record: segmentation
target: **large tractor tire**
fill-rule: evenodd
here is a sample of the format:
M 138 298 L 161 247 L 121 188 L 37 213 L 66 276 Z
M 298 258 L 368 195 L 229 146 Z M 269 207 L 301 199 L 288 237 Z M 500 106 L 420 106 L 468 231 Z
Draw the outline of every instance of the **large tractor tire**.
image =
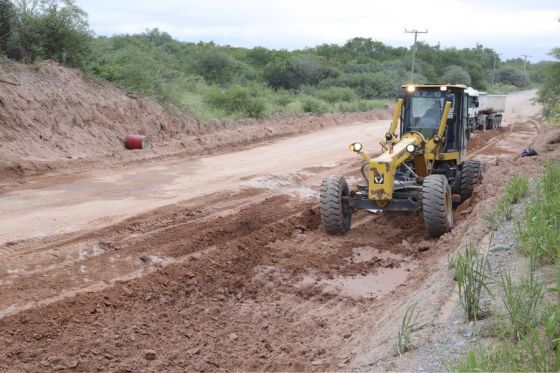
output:
M 445 175 L 428 175 L 424 180 L 423 185 L 422 200 L 424 221 L 426 229 L 430 237 L 438 237 L 452 229 L 454 220 L 453 213 L 451 193 L 451 189 Z
M 320 210 L 322 222 L 325 230 L 328 234 L 345 234 L 351 227 L 352 209 L 349 204 L 349 189 L 345 178 L 341 176 L 335 176 L 331 175 L 326 177 L 321 184 L 320 201 Z
M 461 202 L 463 202 L 472 196 L 473 191 L 476 184 L 480 183 L 482 174 L 482 165 L 480 161 L 472 160 L 467 160 L 462 163 L 462 166 L 460 178 L 460 188 Z

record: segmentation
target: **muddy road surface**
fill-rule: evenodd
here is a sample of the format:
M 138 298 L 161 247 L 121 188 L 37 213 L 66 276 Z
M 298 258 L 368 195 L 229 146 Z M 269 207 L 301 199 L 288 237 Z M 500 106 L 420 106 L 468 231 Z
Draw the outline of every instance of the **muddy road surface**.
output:
M 384 121 L 331 128 L 302 136 L 276 141 L 241 151 L 196 159 L 173 159 L 139 167 L 132 165 L 125 170 L 96 169 L 69 183 L 57 183 L 54 175 L 47 184 L 5 193 L 0 196 L 0 344 L 0 370 L 27 371 L 56 370 L 82 371 L 249 370 L 317 371 L 363 369 L 391 354 L 393 333 L 403 310 L 403 300 L 414 296 L 428 303 L 435 295 L 424 287 L 432 265 L 468 235 L 472 212 L 515 166 L 512 160 L 538 136 L 539 124 L 529 117 L 539 111 L 530 101 L 535 92 L 515 94 L 505 118 L 504 128 L 477 134 L 470 145 L 473 156 L 487 161 L 488 174 L 472 201 L 456 212 L 457 228 L 437 241 L 426 237 L 421 216 L 400 213 L 376 215 L 356 213 L 352 229 L 346 236 L 327 236 L 321 228 L 317 199 L 319 182 L 327 174 L 345 174 L 352 185 L 358 181 L 359 159 L 345 148 L 349 142 L 360 141 L 375 150 L 389 123 Z

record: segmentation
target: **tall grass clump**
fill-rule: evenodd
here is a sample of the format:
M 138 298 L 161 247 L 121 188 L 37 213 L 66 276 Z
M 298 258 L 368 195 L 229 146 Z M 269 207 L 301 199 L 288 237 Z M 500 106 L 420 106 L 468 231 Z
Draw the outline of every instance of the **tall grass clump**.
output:
M 528 177 L 516 174 L 506 183 L 504 195 L 498 200 L 497 207 L 495 210 L 488 211 L 484 216 L 488 223 L 488 227 L 492 230 L 496 231 L 503 219 L 504 220 L 508 221 L 512 219 L 513 209 L 513 205 L 519 203 L 519 201 L 527 195 L 529 187 Z
M 416 325 L 419 314 L 415 310 L 416 304 L 408 307 L 402 320 L 395 345 L 395 347 L 399 355 L 401 355 L 406 352 L 412 349 L 413 346 L 411 338 L 411 335 Z
M 537 280 L 535 274 L 531 273 L 526 277 L 521 277 L 518 281 L 514 281 L 510 273 L 506 272 L 500 278 L 501 296 L 509 321 L 509 326 L 511 329 L 511 333 L 515 339 L 520 340 L 527 334 L 527 332 L 536 326 L 539 320 L 539 308 L 543 300 L 544 294 L 543 284 Z
M 529 182 L 527 177 L 522 175 L 516 175 L 510 179 L 506 185 L 505 190 L 505 199 L 511 204 L 515 204 L 519 202 L 523 198 L 527 195 L 528 192 Z
M 452 256 L 450 260 L 450 267 L 454 269 L 455 279 L 457 281 L 459 300 L 466 317 L 470 321 L 475 321 L 483 315 L 483 311 L 480 303 L 482 290 L 484 289 L 490 293 L 488 288 L 490 268 L 489 260 L 486 256 L 479 253 L 476 247 L 472 245 L 467 245 L 464 255 L 459 252 Z
M 537 194 L 533 201 L 526 206 L 524 218 L 517 223 L 517 229 L 521 242 L 521 250 L 535 260 L 536 263 L 557 263 L 559 254 L 560 232 L 560 160 L 553 160 L 546 163 L 544 175 L 537 184 Z
M 526 207 L 524 216 L 516 221 L 521 243 L 520 249 L 529 256 L 529 274 L 515 278 L 510 271 L 502 274 L 498 282 L 500 286 L 500 297 L 505 310 L 503 327 L 506 332 L 499 341 L 487 347 L 470 350 L 458 367 L 458 371 L 465 372 L 498 371 L 560 371 L 560 268 L 559 251 L 560 235 L 559 230 L 560 208 L 560 159 L 547 162 L 542 176 L 538 181 L 535 195 Z M 554 277 L 546 283 L 539 280 L 535 272 L 539 265 L 553 264 Z M 505 191 L 511 194 L 510 200 L 515 200 L 514 196 L 521 196 L 525 187 L 520 184 Z

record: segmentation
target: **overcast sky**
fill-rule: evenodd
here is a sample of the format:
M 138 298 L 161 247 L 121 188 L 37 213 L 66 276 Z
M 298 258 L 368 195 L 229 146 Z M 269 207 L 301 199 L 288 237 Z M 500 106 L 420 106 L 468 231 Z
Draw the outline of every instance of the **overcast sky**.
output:
M 502 53 L 502 59 L 519 57 L 524 54 L 531 55 L 531 62 L 551 58 L 546 55 L 552 48 L 560 46 L 560 0 L 554 0 L 467 0 L 400 0 L 396 1 L 374 0 L 210 0 L 203 1 L 185 0 L 77 0 L 77 4 L 89 14 L 90 25 L 96 34 L 109 36 L 115 34 L 143 32 L 146 28 L 159 28 L 181 41 L 213 41 L 218 44 L 245 47 L 261 46 L 277 49 L 296 49 L 326 43 L 341 44 L 353 37 L 368 37 L 395 46 L 411 46 L 413 35 L 404 33 L 404 29 L 429 30 L 428 34 L 419 35 L 419 39 L 433 45 L 440 43 L 442 47 L 473 47 L 478 43 Z

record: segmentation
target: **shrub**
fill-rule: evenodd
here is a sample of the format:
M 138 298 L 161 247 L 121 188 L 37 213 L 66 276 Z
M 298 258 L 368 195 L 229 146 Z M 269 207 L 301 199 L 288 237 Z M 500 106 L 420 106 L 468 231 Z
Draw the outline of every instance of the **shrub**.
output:
M 274 94 L 273 101 L 273 102 L 281 107 L 285 107 L 291 103 L 294 99 L 294 95 L 287 91 L 283 90 L 279 90 Z
M 526 88 L 529 84 L 528 74 L 524 71 L 511 66 L 507 66 L 497 70 L 496 72 L 495 81 L 513 85 L 519 88 Z
M 6 53 L 10 58 L 28 63 L 43 59 L 51 59 L 66 65 L 74 67 L 82 67 L 89 54 L 89 47 L 91 40 L 91 32 L 88 25 L 86 13 L 76 5 L 73 0 L 54 0 L 52 1 L 26 2 L 27 1 L 16 2 L 15 15 L 12 20 L 6 45 Z
M 256 96 L 256 94 L 247 87 L 238 86 L 234 86 L 229 89 L 223 90 L 217 87 L 213 87 L 206 92 L 205 101 L 211 107 L 222 110 L 227 114 L 237 114 L 242 117 L 263 118 L 265 113 L 265 103 L 263 99 Z
M 323 81 L 320 86 L 324 88 L 331 87 L 348 87 L 354 90 L 360 98 L 368 99 L 377 98 L 387 98 L 395 96 L 398 92 L 399 89 L 397 84 L 386 74 L 382 72 L 376 73 L 368 73 L 344 74 L 336 78 Z
M 494 94 L 506 94 L 514 92 L 519 91 L 519 88 L 513 85 L 499 82 L 489 86 L 489 93 Z
M 302 106 L 302 110 L 305 112 L 318 114 L 322 114 L 328 112 L 328 108 L 325 102 L 309 96 L 305 96 L 301 101 Z
M 268 84 L 275 89 L 281 88 L 288 89 L 296 89 L 304 85 L 316 85 L 323 79 L 337 75 L 336 70 L 327 64 L 319 57 L 311 55 L 304 55 L 300 56 L 294 56 L 286 60 L 281 60 L 271 63 L 265 68 L 264 77 Z
M 336 106 L 336 110 L 340 112 L 363 112 L 375 109 L 380 109 L 384 107 L 386 102 L 383 100 L 356 100 L 351 102 L 339 102 Z
M 232 81 L 240 68 L 240 67 L 235 59 L 227 54 L 217 49 L 212 48 L 201 52 L 195 59 L 192 66 L 193 72 L 203 77 L 207 82 L 212 83 L 224 84 Z
M 444 73 L 442 77 L 442 83 L 463 84 L 467 85 L 471 85 L 471 78 L 468 72 L 461 67 L 456 65 L 451 65 L 445 69 Z
M 325 101 L 330 103 L 347 102 L 351 102 L 357 99 L 357 95 L 351 88 L 343 87 L 334 87 L 326 89 L 320 90 L 316 93 L 319 98 Z

